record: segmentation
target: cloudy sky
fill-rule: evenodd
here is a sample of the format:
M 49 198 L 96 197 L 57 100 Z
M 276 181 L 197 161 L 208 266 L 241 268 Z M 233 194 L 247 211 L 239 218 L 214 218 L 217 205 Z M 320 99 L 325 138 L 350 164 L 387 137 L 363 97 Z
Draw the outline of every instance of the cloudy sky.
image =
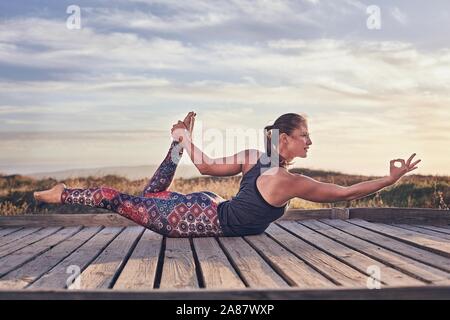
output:
M 307 159 L 297 159 L 295 166 L 365 174 L 387 175 L 390 158 L 406 158 L 415 151 L 423 161 L 417 172 L 423 174 L 450 174 L 450 44 L 447 37 L 450 26 L 450 2 L 443 0 L 432 1 L 286 0 L 245 0 L 211 1 L 149 0 L 45 1 L 17 0 L 12 2 L 0 1 L 0 173 L 23 173 L 78 168 L 156 164 L 163 159 L 170 141 L 170 126 L 192 109 L 198 113 L 195 141 L 211 156 L 229 155 L 243 147 L 263 148 L 262 138 L 232 144 L 233 138 L 226 135 L 227 130 L 244 130 L 256 132 L 283 113 L 294 112 L 307 114 L 313 143 Z M 66 11 L 71 4 L 80 7 L 80 29 L 70 28 L 74 11 Z M 379 8 L 380 28 L 374 28 L 374 18 L 371 4 Z

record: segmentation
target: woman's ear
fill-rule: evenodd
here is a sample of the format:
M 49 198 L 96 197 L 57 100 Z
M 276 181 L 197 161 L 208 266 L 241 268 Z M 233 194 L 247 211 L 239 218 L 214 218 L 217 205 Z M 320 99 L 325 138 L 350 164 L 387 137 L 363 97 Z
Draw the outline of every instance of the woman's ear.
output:
M 285 133 L 281 133 L 279 136 L 279 141 L 285 143 L 289 142 L 288 141 L 288 135 Z

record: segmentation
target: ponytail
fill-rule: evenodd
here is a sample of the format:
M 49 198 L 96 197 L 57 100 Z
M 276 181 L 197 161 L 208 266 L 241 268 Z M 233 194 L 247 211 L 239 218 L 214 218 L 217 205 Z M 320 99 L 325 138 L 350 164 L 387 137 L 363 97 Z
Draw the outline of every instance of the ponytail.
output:
M 273 125 L 269 125 L 264 128 L 264 136 L 265 150 L 267 154 L 268 158 L 269 157 L 271 156 L 272 146 L 271 138 L 271 134 L 270 129 L 271 131 L 274 127 Z

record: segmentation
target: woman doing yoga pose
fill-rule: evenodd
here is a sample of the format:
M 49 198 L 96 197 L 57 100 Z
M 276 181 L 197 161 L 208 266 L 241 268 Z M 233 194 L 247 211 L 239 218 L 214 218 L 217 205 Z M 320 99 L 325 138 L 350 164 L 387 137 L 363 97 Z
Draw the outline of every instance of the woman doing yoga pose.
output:
M 323 183 L 303 175 L 289 172 L 287 167 L 295 157 L 307 158 L 308 149 L 312 143 L 308 130 L 307 119 L 298 114 L 290 113 L 282 115 L 271 125 L 265 127 L 266 143 L 265 152 L 253 149 L 244 150 L 230 157 L 211 159 L 193 144 L 191 137 L 196 114 L 191 111 L 184 119 L 173 126 L 171 131 L 173 140 L 166 156 L 140 196 L 133 196 L 105 186 L 84 189 L 70 188 L 61 183 L 48 190 L 34 193 L 35 199 L 47 203 L 76 204 L 108 209 L 160 234 L 171 237 L 240 236 L 260 234 L 274 221 L 283 215 L 290 200 L 296 197 L 315 202 L 326 203 L 356 199 L 366 196 L 395 183 L 405 174 L 415 169 L 421 160 L 411 162 L 415 154 L 411 155 L 408 160 L 396 159 L 390 161 L 390 175 L 381 178 L 363 182 L 346 187 L 330 183 Z M 168 190 L 184 150 L 187 152 L 201 174 L 213 176 L 230 176 L 243 173 L 238 194 L 227 201 L 215 193 L 207 191 L 184 194 Z M 394 162 L 400 162 L 402 167 L 396 167 Z M 277 162 L 274 166 L 273 159 L 275 154 Z

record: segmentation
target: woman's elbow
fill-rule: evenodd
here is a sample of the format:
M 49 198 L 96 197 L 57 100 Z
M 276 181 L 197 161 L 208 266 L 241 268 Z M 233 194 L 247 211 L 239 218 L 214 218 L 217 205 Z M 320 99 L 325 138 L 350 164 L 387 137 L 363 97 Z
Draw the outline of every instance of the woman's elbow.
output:
M 350 188 L 346 187 L 343 187 L 342 191 L 340 193 L 340 200 L 337 201 L 349 201 L 359 198 L 352 192 L 351 192 Z
M 197 169 L 198 169 L 200 174 L 203 175 L 211 175 L 210 167 L 204 164 L 200 164 L 202 165 L 197 165 Z

